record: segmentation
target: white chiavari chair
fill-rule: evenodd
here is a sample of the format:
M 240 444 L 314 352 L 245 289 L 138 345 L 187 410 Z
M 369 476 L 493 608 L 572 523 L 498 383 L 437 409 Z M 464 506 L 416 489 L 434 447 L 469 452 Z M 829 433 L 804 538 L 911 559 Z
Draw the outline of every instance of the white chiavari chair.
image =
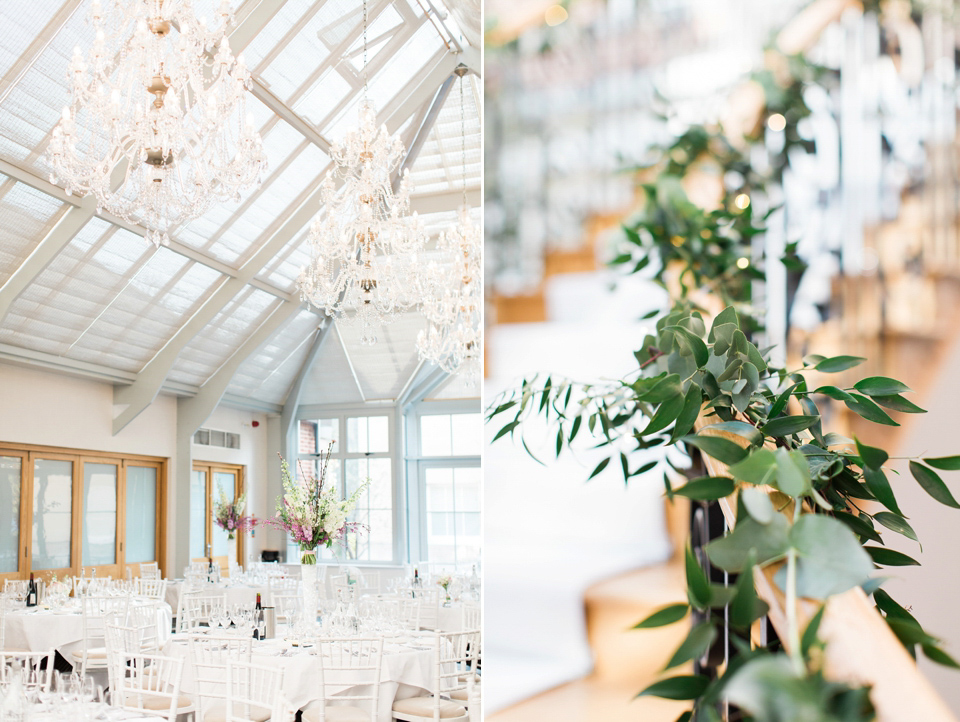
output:
M 463 703 L 474 698 L 473 676 L 463 674 L 473 663 L 471 648 L 475 648 L 474 638 L 479 634 L 472 632 L 436 633 L 435 638 L 432 693 L 428 696 L 413 697 L 395 701 L 393 705 L 393 718 L 405 722 L 423 722 L 427 720 L 466 721 L 470 718 Z
M 481 607 L 477 604 L 471 604 L 465 603 L 462 607 L 462 630 L 472 630 L 481 629 Z
M 421 608 L 420 613 L 420 625 L 422 629 L 434 630 L 438 629 L 439 619 L 440 595 L 441 590 L 439 588 L 426 587 L 415 591 L 416 599 L 420 601 Z
M 175 722 L 177 715 L 193 713 L 196 708 L 189 698 L 179 693 L 182 679 L 183 661 L 178 658 L 156 655 L 120 653 L 118 667 L 125 672 L 116 678 L 115 694 L 119 700 L 119 706 L 126 710 L 148 716 L 164 717 L 170 722 Z
M 105 645 L 107 658 L 108 680 L 109 689 L 117 689 L 119 685 L 119 678 L 125 674 L 122 665 L 122 654 L 133 655 L 141 653 L 139 630 L 134 627 L 127 626 L 121 621 L 117 621 L 117 615 L 109 615 L 105 629 Z M 119 707 L 121 701 L 119 695 L 114 695 L 112 699 L 114 705 Z
M 160 609 L 161 599 L 151 599 L 148 601 L 130 605 L 127 617 L 127 626 L 136 628 L 138 632 L 141 651 L 152 654 L 159 653 L 161 636 L 159 627 L 160 619 Z
M 214 592 L 198 591 L 181 593 L 180 609 L 178 613 L 178 619 L 177 626 L 178 632 L 189 631 L 203 625 L 210 625 L 211 612 L 214 607 L 226 607 L 226 592 Z
M 239 662 L 250 663 L 252 654 L 252 637 L 239 638 L 234 636 L 190 636 L 188 641 L 190 658 L 194 673 L 201 720 L 207 722 L 224 720 L 226 715 L 227 684 L 226 679 L 228 662 Z
M 362 571 L 359 578 L 358 583 L 361 587 L 362 593 L 367 594 L 381 594 L 381 575 L 380 571 L 371 571 Z
M 321 639 L 317 640 L 320 699 L 311 703 L 301 711 L 303 722 L 377 722 L 379 701 L 383 643 L 382 638 L 355 638 L 351 639 Z M 345 691 L 338 680 L 347 676 L 355 686 Z
M 158 562 L 143 562 L 139 564 L 139 577 L 142 579 L 160 579 L 160 572 Z
M 25 681 L 25 688 L 34 688 L 45 691 L 50 689 L 52 674 L 54 669 L 55 649 L 45 652 L 13 651 L 0 651 L 0 683 L 7 683 L 14 662 L 19 662 L 22 668 L 31 670 L 30 681 Z
M 291 624 L 300 614 L 301 603 L 300 595 L 296 593 L 288 594 L 278 594 L 274 593 L 271 602 L 275 610 L 277 621 L 282 621 Z
M 167 581 L 163 580 L 158 577 L 140 577 L 135 580 L 135 594 L 159 600 L 164 600 L 167 586 Z
M 81 614 L 82 636 L 81 647 L 72 652 L 74 666 L 79 665 L 79 673 L 82 678 L 91 669 L 106 669 L 108 664 L 105 643 L 105 630 L 108 622 L 126 619 L 129 607 L 129 597 L 125 596 L 102 597 L 96 596 L 83 596 L 81 600 Z
M 419 631 L 421 624 L 421 600 L 410 598 L 397 600 L 399 622 L 403 628 L 414 631 Z
M 226 678 L 226 704 L 223 722 L 288 722 L 293 719 L 293 712 L 285 702 L 282 693 L 283 669 L 278 667 L 268 667 L 232 660 L 227 663 Z M 208 715 L 205 722 L 220 722 L 220 718 L 211 719 Z
M 28 582 L 27 580 L 18 580 L 4 579 L 4 594 L 8 594 L 15 595 L 19 598 L 25 598 Z

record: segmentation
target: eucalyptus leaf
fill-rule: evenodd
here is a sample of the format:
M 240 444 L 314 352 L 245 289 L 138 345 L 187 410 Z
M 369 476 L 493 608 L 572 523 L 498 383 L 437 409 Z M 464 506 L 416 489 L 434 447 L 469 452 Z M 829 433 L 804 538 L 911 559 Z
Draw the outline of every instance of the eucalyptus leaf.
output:
M 766 435 L 773 437 L 784 437 L 798 433 L 809 428 L 819 420 L 818 416 L 797 415 L 799 416 L 789 416 L 777 418 L 767 422 L 760 430 Z
M 688 596 L 691 604 L 698 609 L 703 610 L 709 606 L 710 600 L 710 589 L 709 582 L 704 571 L 697 560 L 688 544 L 685 554 L 685 567 Z
M 682 407 L 677 417 L 671 437 L 671 443 L 676 443 L 679 439 L 688 434 L 692 431 L 702 405 L 702 389 L 695 383 L 691 382 L 683 399 Z
M 937 469 L 951 471 L 955 471 L 960 470 L 960 455 L 955 456 L 936 457 L 928 458 L 923 458 L 922 461 L 926 464 Z
M 879 376 L 875 376 L 862 379 L 853 385 L 860 392 L 869 396 L 886 396 L 899 394 L 911 391 L 911 389 L 901 382 L 891 378 Z
M 905 413 L 926 413 L 926 410 L 899 395 L 891 395 L 889 396 L 872 396 L 873 401 L 882 406 L 893 410 Z
M 602 472 L 606 468 L 610 461 L 610 457 L 604 459 L 600 462 L 598 464 L 591 473 L 587 480 L 588 481 L 592 479 Z
M 769 524 L 773 519 L 776 512 L 767 494 L 758 489 L 748 487 L 741 490 L 739 497 L 751 518 L 761 524 Z
M 687 636 L 674 653 L 664 667 L 665 670 L 701 657 L 711 645 L 716 637 L 717 631 L 711 622 L 702 622 L 691 629 Z
M 674 494 L 684 496 L 695 501 L 712 501 L 730 496 L 735 491 L 735 483 L 733 479 L 726 477 L 703 477 L 689 480 L 684 486 L 674 489 Z
M 690 611 L 689 605 L 677 603 L 661 608 L 633 626 L 633 629 L 642 629 L 655 628 L 669 625 L 677 622 L 684 618 Z
M 895 421 L 878 406 L 874 401 L 867 397 L 859 394 L 851 394 L 851 398 L 844 401 L 847 407 L 866 420 L 883 425 L 898 426 L 900 425 Z
M 727 439 L 703 435 L 689 435 L 682 438 L 685 443 L 695 446 L 703 452 L 723 463 L 729 465 L 735 464 L 747 456 L 747 450 Z
M 751 554 L 746 561 L 744 570 L 737 580 L 735 587 L 735 594 L 729 605 L 728 612 L 728 618 L 731 625 L 736 628 L 743 629 L 749 628 L 752 623 L 763 616 L 768 610 L 768 605 L 758 598 L 754 584 L 754 573 L 755 555 Z
M 815 370 L 827 373 L 837 373 L 854 367 L 866 361 L 866 358 L 844 355 L 822 359 L 814 365 Z
M 805 458 L 801 452 L 778 449 L 775 454 L 777 471 L 774 486 L 787 495 L 796 498 L 809 494 L 812 489 L 808 466 Z
M 706 428 L 729 432 L 741 437 L 753 445 L 757 445 L 762 442 L 763 437 L 759 430 L 754 426 L 742 421 L 730 421 L 713 424 Z
M 845 401 L 852 400 L 854 397 L 849 393 L 835 386 L 828 385 L 826 386 L 822 386 L 816 389 L 814 393 L 822 394 L 839 401 Z
M 776 476 L 776 454 L 769 449 L 761 448 L 752 452 L 749 456 L 735 464 L 731 465 L 728 469 L 735 479 L 756 485 L 767 484 Z
M 789 523 L 782 514 L 776 514 L 768 524 L 762 524 L 750 518 L 739 520 L 732 532 L 707 544 L 706 549 L 708 557 L 713 565 L 728 572 L 741 573 L 752 551 L 756 554 L 756 564 L 764 564 L 772 559 L 782 557 L 789 547 Z
M 654 683 L 638 693 L 637 697 L 648 696 L 654 696 L 674 700 L 692 700 L 700 696 L 709 684 L 709 678 L 702 675 L 685 675 L 667 678 Z
M 799 596 L 820 599 L 842 592 L 862 584 L 873 573 L 873 563 L 853 533 L 841 522 L 828 516 L 807 514 L 800 517 L 790 529 L 789 542 L 797 550 L 797 592 Z M 785 588 L 786 566 L 777 573 L 776 580 L 781 589 Z
M 910 461 L 909 466 L 911 473 L 915 479 L 929 495 L 942 504 L 956 508 L 960 508 L 960 506 L 937 473 L 931 469 L 915 461 Z
M 874 520 L 891 530 L 901 534 L 915 541 L 919 541 L 915 532 L 906 520 L 901 515 L 883 511 L 885 512 L 878 512 L 873 515 Z
M 860 457 L 866 466 L 872 469 L 879 470 L 888 459 L 888 454 L 881 449 L 869 446 L 862 443 L 855 437 L 855 443 Z
M 919 566 L 920 563 L 907 555 L 897 551 L 883 547 L 865 546 L 863 548 L 870 556 L 876 564 L 887 566 Z
M 877 500 L 892 511 L 902 516 L 904 516 L 899 507 L 891 487 L 883 471 L 868 468 L 864 470 L 864 480 L 867 487 Z
M 817 611 L 808 623 L 805 628 L 801 638 L 801 648 L 804 658 L 806 658 L 810 650 L 817 641 L 820 625 L 827 605 L 820 605 Z

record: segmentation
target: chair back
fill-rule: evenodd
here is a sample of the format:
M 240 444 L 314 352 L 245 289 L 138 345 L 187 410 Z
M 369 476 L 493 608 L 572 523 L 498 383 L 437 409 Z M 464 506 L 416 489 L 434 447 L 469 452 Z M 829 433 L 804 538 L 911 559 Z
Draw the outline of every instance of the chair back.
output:
M 129 597 L 124 595 L 107 597 L 93 596 L 81 596 L 82 645 L 80 659 L 80 675 L 84 676 L 90 661 L 90 651 L 96 647 L 105 645 L 106 629 L 107 624 L 127 619 L 129 605 Z M 98 662 L 96 666 L 103 667 L 106 662 L 105 658 L 102 664 Z
M 196 692 L 200 708 L 200 719 L 215 705 L 224 703 L 227 697 L 227 666 L 230 661 L 250 663 L 252 655 L 252 637 L 218 636 L 190 636 L 188 641 L 191 661 L 193 666 L 196 685 Z
M 111 616 L 107 622 L 105 632 L 105 642 L 108 670 L 108 683 L 110 689 L 117 689 L 119 677 L 124 675 L 121 659 L 122 654 L 132 655 L 141 653 L 140 632 L 137 628 L 129 626 L 117 622 L 115 616 Z M 114 696 L 114 703 L 119 705 L 119 696 Z
M 271 602 L 275 609 L 277 620 L 292 624 L 299 614 L 301 606 L 301 599 L 299 594 L 295 593 L 273 593 Z
M 175 722 L 177 716 L 183 665 L 182 658 L 124 652 L 119 655 L 118 668 L 127 671 L 114 679 L 120 705 L 123 709 L 145 715 L 165 717 L 170 722 Z M 185 712 L 190 710 L 178 708 Z
M 420 601 L 420 625 L 422 629 L 437 630 L 439 623 L 440 588 L 423 587 L 425 588 L 416 590 L 416 599 Z
M 137 630 L 141 651 L 148 653 L 159 653 L 161 636 L 160 629 L 160 608 L 161 600 L 151 599 L 130 605 L 127 617 L 127 625 Z
M 321 638 L 317 640 L 320 675 L 320 686 L 322 693 L 320 719 L 324 720 L 326 706 L 332 702 L 345 702 L 353 706 L 362 706 L 370 712 L 370 722 L 377 722 L 383 647 L 383 638 Z M 344 680 L 348 680 L 352 686 L 344 691 Z
M 142 579 L 160 579 L 160 572 L 158 562 L 143 562 L 139 564 L 139 577 Z
M 412 598 L 404 598 L 397 600 L 399 621 L 404 628 L 415 631 L 419 630 L 421 625 L 421 600 Z
M 251 722 L 256 719 L 262 719 L 263 712 L 269 712 L 271 722 L 283 722 L 289 715 L 282 693 L 283 669 L 277 666 L 271 667 L 255 665 L 247 661 L 229 660 L 226 669 L 226 722 Z M 254 714 L 258 709 L 260 714 Z
M 209 592 L 200 590 L 193 592 L 185 592 L 181 593 L 177 627 L 179 631 L 189 631 L 203 624 L 209 625 L 211 620 L 211 611 L 216 607 L 226 607 L 226 592 Z
M 360 578 L 358 581 L 364 593 L 373 594 L 381 594 L 381 575 L 380 571 L 370 571 L 366 570 L 361 572 Z
M 46 692 L 50 687 L 54 668 L 55 650 L 44 652 L 35 652 L 6 650 L 0 652 L 0 683 L 6 683 L 9 679 L 14 663 L 19 662 L 22 670 L 28 670 L 27 676 L 23 678 L 24 689 L 35 689 Z
M 481 623 L 481 607 L 477 604 L 464 604 L 462 608 L 462 630 L 477 630 L 482 628 Z
M 151 577 L 142 577 L 135 579 L 135 593 L 139 596 L 144 596 L 159 600 L 164 600 L 167 585 L 167 581 L 159 578 L 159 576 Z

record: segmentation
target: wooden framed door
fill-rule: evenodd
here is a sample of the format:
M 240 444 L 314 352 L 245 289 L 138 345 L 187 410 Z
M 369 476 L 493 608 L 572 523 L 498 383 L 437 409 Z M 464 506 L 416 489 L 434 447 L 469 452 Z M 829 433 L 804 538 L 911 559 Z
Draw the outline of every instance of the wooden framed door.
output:
M 163 573 L 165 564 L 164 551 L 164 530 L 161 523 L 164 495 L 164 485 L 163 481 L 164 467 L 163 463 L 128 459 L 122 462 L 123 483 L 119 506 L 121 513 L 121 528 L 120 557 L 122 561 L 124 575 L 128 573 L 134 577 L 139 576 L 139 565 L 144 562 L 158 562 Z
M 81 461 L 80 478 L 80 503 L 76 508 L 80 515 L 81 535 L 80 566 L 84 576 L 90 577 L 95 571 L 98 576 L 123 577 L 122 548 L 123 535 L 121 498 L 123 486 L 123 462 L 115 458 L 84 457 Z
M 29 545 L 20 541 L 25 540 L 26 534 L 21 534 L 21 530 L 29 529 L 27 510 L 29 506 L 27 495 L 29 488 L 27 481 L 30 461 L 26 452 L 0 450 L 0 590 L 5 579 L 21 579 L 23 573 L 29 566 Z
M 220 566 L 222 573 L 229 570 L 227 533 L 214 524 L 213 517 L 214 502 L 219 498 L 219 491 L 222 487 L 227 500 L 234 500 L 244 492 L 245 467 L 237 465 L 194 461 L 191 483 L 190 523 L 191 535 L 190 547 L 192 561 L 202 561 L 211 558 Z M 236 537 L 237 545 L 237 562 L 243 567 L 245 544 L 245 534 L 238 533 Z
M 75 574 L 81 560 L 81 493 L 82 481 L 80 456 L 51 452 L 30 452 L 28 456 L 27 483 L 23 501 L 26 508 L 26 522 L 23 528 L 25 532 L 27 564 L 21 567 L 21 577 L 27 577 L 31 571 L 39 578 L 48 580 L 55 575 L 60 578 Z

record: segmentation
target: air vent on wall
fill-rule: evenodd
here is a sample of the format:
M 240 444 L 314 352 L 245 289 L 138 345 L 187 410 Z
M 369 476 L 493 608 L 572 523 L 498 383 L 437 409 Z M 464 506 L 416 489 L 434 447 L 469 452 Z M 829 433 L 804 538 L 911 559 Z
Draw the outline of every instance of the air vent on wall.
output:
M 240 449 L 240 434 L 217 430 L 200 428 L 195 434 L 193 440 L 196 445 L 214 446 L 231 449 Z

